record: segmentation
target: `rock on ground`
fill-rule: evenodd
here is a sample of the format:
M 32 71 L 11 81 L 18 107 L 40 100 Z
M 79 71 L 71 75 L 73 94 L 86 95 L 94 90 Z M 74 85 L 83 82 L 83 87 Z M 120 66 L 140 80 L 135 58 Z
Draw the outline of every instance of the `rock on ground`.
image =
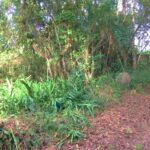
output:
M 116 82 L 120 83 L 121 84 L 129 84 L 131 82 L 131 78 L 129 74 L 127 72 L 123 72 L 119 74 L 116 78 Z

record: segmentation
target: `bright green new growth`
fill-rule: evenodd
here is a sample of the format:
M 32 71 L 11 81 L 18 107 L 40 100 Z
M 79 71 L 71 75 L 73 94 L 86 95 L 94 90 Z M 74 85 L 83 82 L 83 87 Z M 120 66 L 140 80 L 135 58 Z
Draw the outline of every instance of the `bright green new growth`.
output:
M 62 135 L 64 134 L 71 138 L 71 141 L 77 137 L 81 137 L 80 128 L 84 127 L 88 123 L 85 115 L 88 111 L 90 115 L 94 117 L 94 108 L 99 107 L 95 99 L 91 96 L 91 92 L 89 91 L 88 87 L 84 86 L 83 81 L 78 78 L 76 79 L 71 79 L 66 81 L 62 79 L 50 80 L 39 82 L 33 82 L 29 80 L 17 80 L 13 82 L 9 80 L 2 85 L 0 91 L 0 115 L 20 114 L 22 112 L 26 112 L 34 114 L 37 119 L 37 123 L 40 116 L 41 121 L 40 126 L 43 126 L 43 130 L 47 130 L 49 132 L 54 129 L 58 131 Z M 59 125 L 56 127 L 52 127 L 54 123 Z M 102 101 L 102 105 L 103 99 L 98 101 Z M 60 122 L 59 119 L 57 119 L 60 118 Z

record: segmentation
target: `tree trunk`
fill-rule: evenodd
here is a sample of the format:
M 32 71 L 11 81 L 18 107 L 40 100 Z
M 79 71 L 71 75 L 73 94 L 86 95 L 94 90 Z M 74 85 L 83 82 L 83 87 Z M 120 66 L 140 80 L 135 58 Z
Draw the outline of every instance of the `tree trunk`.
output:
M 122 0 L 122 10 L 124 15 L 126 15 L 126 0 Z
M 119 13 L 119 0 L 116 0 L 116 14 L 118 17 Z
M 21 5 L 20 12 L 20 16 L 23 16 L 23 11 L 25 8 L 26 0 L 21 0 Z
M 132 45 L 132 68 L 135 69 L 136 69 L 137 65 L 137 56 L 134 44 L 135 44 L 135 39 L 133 36 Z M 134 34 L 135 30 L 134 26 L 135 24 L 135 0 L 132 0 L 131 6 L 132 18 L 133 32 Z

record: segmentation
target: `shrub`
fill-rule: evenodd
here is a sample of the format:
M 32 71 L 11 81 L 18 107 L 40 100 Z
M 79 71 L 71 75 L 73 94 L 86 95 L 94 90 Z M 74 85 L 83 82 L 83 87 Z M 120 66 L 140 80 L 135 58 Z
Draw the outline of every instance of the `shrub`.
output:
M 54 131 L 59 133 L 58 134 L 61 139 L 66 135 L 70 139 L 71 143 L 73 140 L 82 136 L 81 130 L 88 122 L 86 118 L 87 113 L 94 117 L 94 108 L 96 107 L 103 106 L 103 100 L 99 97 L 99 104 L 97 98 L 92 96 L 92 92 L 88 86 L 84 85 L 84 81 L 79 77 L 71 77 L 67 79 L 69 80 L 64 80 L 60 78 L 55 79 L 51 79 L 44 81 L 40 82 L 32 81 L 27 79 L 17 80 L 15 82 L 7 79 L 5 83 L 4 82 L 0 88 L 0 115 L 11 115 L 13 114 L 18 115 L 24 112 L 33 114 L 32 117 L 34 117 L 36 121 L 34 122 L 39 126 L 41 130 L 51 133 Z M 56 126 L 57 123 L 57 128 Z

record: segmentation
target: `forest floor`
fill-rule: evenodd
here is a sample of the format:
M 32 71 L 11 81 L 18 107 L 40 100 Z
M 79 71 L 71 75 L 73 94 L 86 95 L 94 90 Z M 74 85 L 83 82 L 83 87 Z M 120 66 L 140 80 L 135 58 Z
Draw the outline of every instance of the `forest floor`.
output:
M 76 142 L 73 144 L 66 143 L 63 148 L 65 150 L 150 150 L 150 85 L 146 88 L 145 93 L 140 94 L 132 92 L 127 92 L 122 94 L 122 102 L 116 105 L 112 105 L 108 106 L 105 111 L 101 113 L 97 113 L 95 118 L 94 119 L 90 119 L 90 124 L 91 122 L 92 126 L 93 127 L 84 129 L 84 132 L 86 136 L 83 140 Z M 53 148 L 50 148 L 46 150 L 49 150 Z
M 132 92 L 129 91 L 122 94 L 121 102 L 117 104 L 112 104 L 108 106 L 107 107 L 103 112 L 97 112 L 94 118 L 89 117 L 89 121 L 91 125 L 91 127 L 86 127 L 83 131 L 85 135 L 85 137 L 80 140 L 75 142 L 71 144 L 67 141 L 63 146 L 62 150 L 150 150 L 150 85 L 146 88 L 145 93 L 137 93 L 132 91 Z M 45 146 L 40 149 L 45 150 L 55 150 L 55 144 L 54 144 L 50 146 Z M 10 123 L 9 123 L 5 125 L 5 127 L 9 127 Z

